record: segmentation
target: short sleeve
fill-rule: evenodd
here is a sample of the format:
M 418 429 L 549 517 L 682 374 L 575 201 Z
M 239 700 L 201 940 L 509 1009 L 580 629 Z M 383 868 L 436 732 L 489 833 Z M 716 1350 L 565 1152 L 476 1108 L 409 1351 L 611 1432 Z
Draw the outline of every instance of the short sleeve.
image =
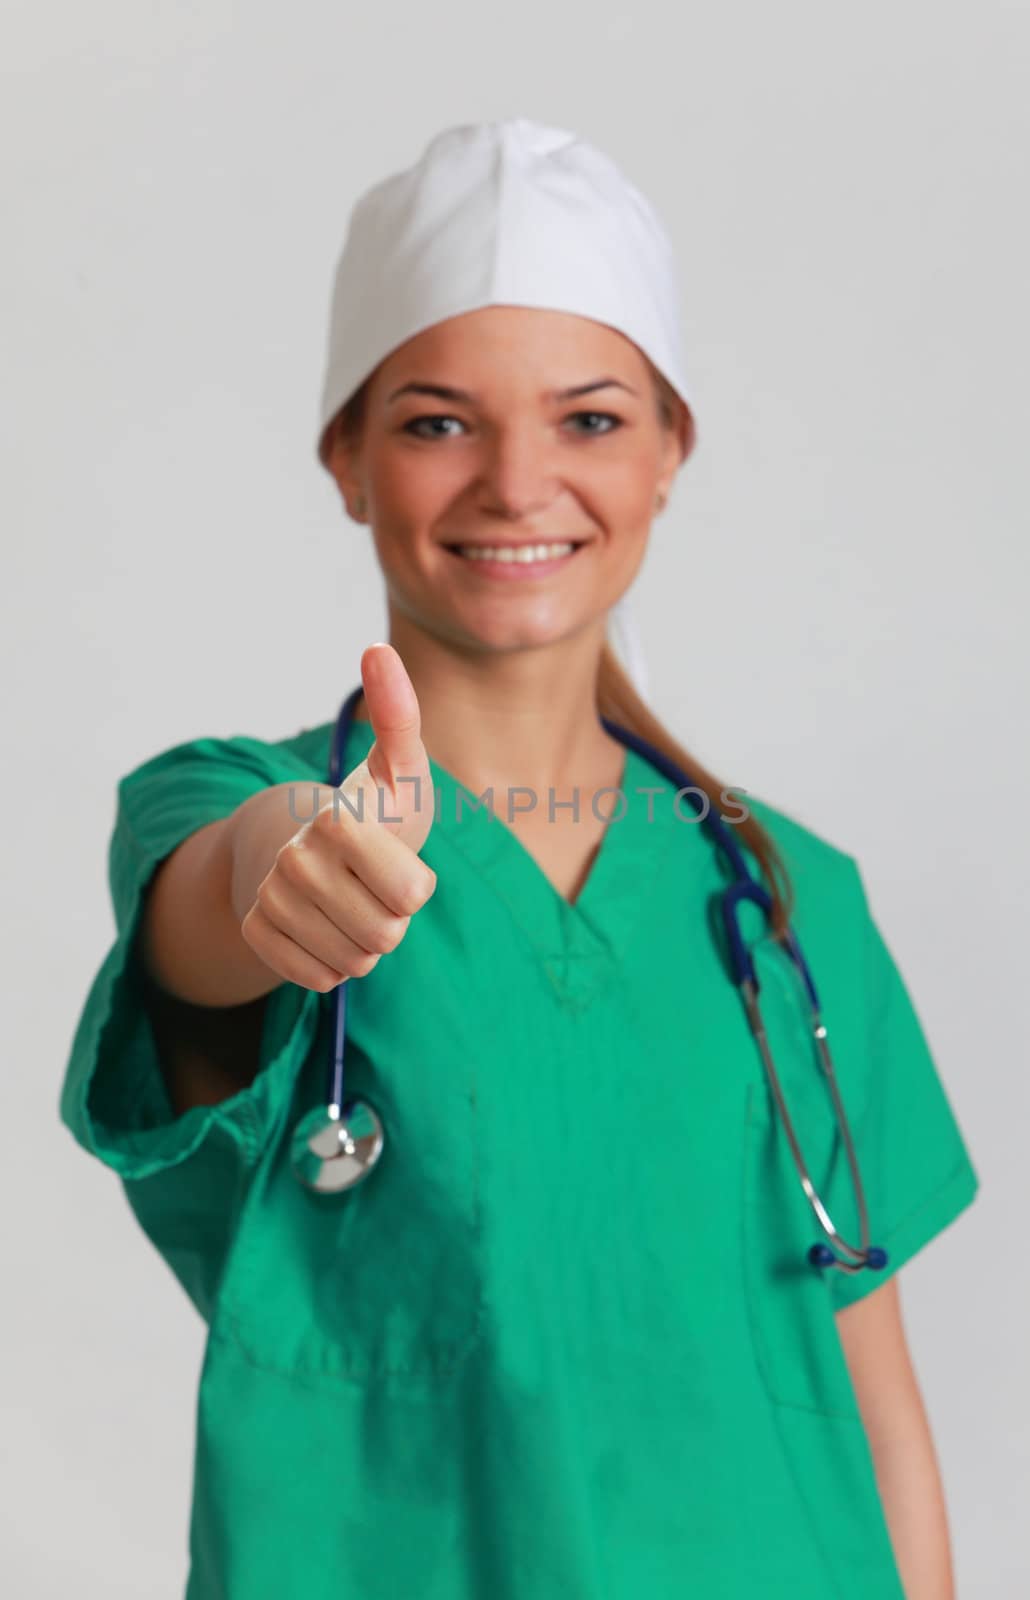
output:
M 195 1106 L 180 1115 L 173 1114 L 146 1005 L 137 939 L 146 889 L 159 863 L 198 828 L 226 816 L 251 795 L 268 786 L 305 776 L 283 751 L 262 741 L 240 738 L 191 740 L 151 758 L 121 780 L 107 858 L 116 937 L 94 978 L 75 1029 L 60 1095 L 60 1116 L 79 1144 L 118 1174 L 137 1219 L 204 1317 L 208 1317 L 245 1184 L 281 1113 L 289 1087 L 317 1032 L 319 994 L 285 982 L 267 996 L 257 1077 L 243 1091 L 213 1106 Z M 299 827 L 307 797 L 298 795 Z
M 863 890 L 862 1004 L 866 1021 L 862 1089 L 851 1131 L 865 1194 L 872 1242 L 888 1252 L 886 1267 L 851 1273 L 827 1269 L 834 1309 L 853 1303 L 878 1288 L 970 1205 L 979 1187 L 978 1175 L 912 998 L 880 928 L 870 910 Z M 830 1192 L 830 1214 L 849 1243 L 860 1243 L 857 1211 L 844 1147 L 838 1136 Z

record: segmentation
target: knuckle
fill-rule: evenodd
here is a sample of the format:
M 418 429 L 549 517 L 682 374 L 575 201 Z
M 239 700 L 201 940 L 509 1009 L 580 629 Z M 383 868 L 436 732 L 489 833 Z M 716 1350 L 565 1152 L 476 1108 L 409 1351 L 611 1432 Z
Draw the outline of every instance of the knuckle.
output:
M 268 916 L 274 910 L 278 897 L 278 889 L 274 872 L 267 875 L 259 885 L 255 893 L 254 907 Z
M 240 933 L 244 940 L 256 953 L 260 954 L 259 946 L 261 942 L 261 924 L 260 889 L 257 898 L 245 914 L 240 923 Z
M 310 882 L 312 874 L 312 858 L 309 849 L 296 840 L 290 840 L 278 850 L 275 860 L 275 871 L 288 883 L 299 888 Z
M 346 827 L 350 814 L 347 808 L 334 797 L 319 809 L 310 824 L 311 832 L 319 838 L 328 838 L 339 834 L 340 829 Z
M 266 926 L 284 931 L 288 920 L 285 915 L 281 886 L 271 874 L 256 890 L 255 909 L 260 915 Z
M 269 915 L 261 901 L 260 891 L 254 903 L 240 924 L 240 932 L 250 947 L 267 965 L 272 962 L 277 941 L 277 930 L 275 922 Z
M 374 931 L 374 939 L 375 949 L 381 954 L 387 954 L 397 948 L 404 936 L 410 923 L 410 916 L 403 915 L 382 919 Z
M 348 958 L 347 969 L 349 976 L 362 977 L 367 975 L 374 969 L 380 958 L 379 953 L 365 951 Z
M 424 905 L 436 888 L 436 876 L 428 867 L 424 869 L 428 877 L 423 874 L 412 874 L 398 885 L 397 901 L 403 915 L 409 917 Z

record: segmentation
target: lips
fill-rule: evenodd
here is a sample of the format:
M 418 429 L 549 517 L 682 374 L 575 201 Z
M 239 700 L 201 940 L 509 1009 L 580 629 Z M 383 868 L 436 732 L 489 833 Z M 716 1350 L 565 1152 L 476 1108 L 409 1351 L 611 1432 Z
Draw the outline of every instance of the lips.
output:
M 560 538 L 555 537 L 518 540 L 492 540 L 472 538 L 445 542 L 444 548 L 455 550 L 468 547 L 496 550 L 513 549 L 521 549 L 529 547 L 571 544 L 576 548 L 590 541 L 582 539 Z
M 526 541 L 503 544 L 495 541 L 478 544 L 464 542 L 445 546 L 468 572 L 490 579 L 542 578 L 558 571 L 572 561 L 587 541 L 581 540 L 543 542 Z

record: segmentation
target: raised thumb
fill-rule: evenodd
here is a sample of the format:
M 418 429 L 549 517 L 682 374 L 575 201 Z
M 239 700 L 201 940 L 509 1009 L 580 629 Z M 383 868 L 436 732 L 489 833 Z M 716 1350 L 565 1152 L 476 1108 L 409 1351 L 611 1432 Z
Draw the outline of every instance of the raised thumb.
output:
M 375 776 L 393 784 L 397 776 L 407 774 L 425 762 L 425 752 L 421 737 L 420 709 L 415 691 L 399 653 L 388 643 L 378 643 L 368 647 L 360 658 L 364 698 L 382 768 Z

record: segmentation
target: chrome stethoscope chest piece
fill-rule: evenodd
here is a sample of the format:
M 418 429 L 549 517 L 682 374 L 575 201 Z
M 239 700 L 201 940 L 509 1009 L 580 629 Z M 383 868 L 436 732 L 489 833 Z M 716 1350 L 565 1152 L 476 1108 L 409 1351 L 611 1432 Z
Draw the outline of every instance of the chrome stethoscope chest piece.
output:
M 292 1164 L 297 1177 L 307 1188 L 321 1192 L 336 1192 L 350 1188 L 366 1177 L 378 1160 L 384 1144 L 383 1128 L 379 1116 L 368 1102 L 356 1098 L 347 1104 L 340 1115 L 336 1106 L 316 1107 L 301 1118 L 294 1132 L 291 1150 Z

